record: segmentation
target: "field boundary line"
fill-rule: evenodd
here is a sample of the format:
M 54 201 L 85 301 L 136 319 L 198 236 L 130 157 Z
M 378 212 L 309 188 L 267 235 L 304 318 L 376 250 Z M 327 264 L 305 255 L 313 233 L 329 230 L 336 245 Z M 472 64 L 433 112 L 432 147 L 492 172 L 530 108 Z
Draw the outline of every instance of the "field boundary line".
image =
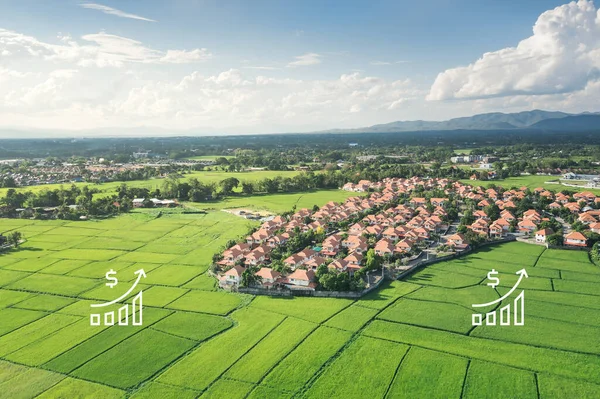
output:
M 6 360 L 6 356 L 10 355 L 16 352 L 26 348 L 39 342 L 39 341 L 47 339 L 55 335 L 59 332 L 76 323 L 84 320 L 84 317 L 79 317 L 78 319 L 65 325 L 65 326 L 59 329 L 32 342 L 24 346 L 17 348 L 17 349 L 2 355 L 2 358 Z M 50 313 L 48 316 L 40 318 L 29 323 L 11 332 L 15 332 L 22 328 L 27 326 L 37 321 L 45 319 L 55 313 Z M 30 367 L 35 367 L 35 366 L 24 364 Z
M 540 391 L 538 378 L 538 374 L 536 371 L 534 374 L 534 377 L 536 389 L 537 398 L 540 399 Z
M 323 325 L 314 323 L 315 325 L 313 329 L 307 334 L 292 348 L 264 373 L 262 377 L 256 382 L 252 382 L 256 386 L 244 396 L 244 399 L 248 397 L 264 380 L 277 366 L 293 352 L 312 335 L 314 334 L 316 330 L 323 326 Z M 281 388 L 276 390 L 281 391 Z M 248 380 L 243 382 L 249 382 Z M 302 320 L 301 318 L 297 320 Z
M 80 365 L 69 371 L 69 375 L 80 368 L 86 364 L 90 361 L 101 355 L 119 344 L 132 337 L 138 334 L 164 318 L 162 318 L 139 330 L 117 342 L 101 352 L 92 357 L 88 359 Z M 97 334 L 92 336 L 65 351 L 49 360 L 40 366 L 43 366 L 66 353 L 77 348 L 85 343 L 97 335 Z M 99 332 L 98 334 L 108 330 L 106 329 Z M 45 369 L 51 371 L 58 372 L 51 369 Z M 113 326 L 109 328 L 115 328 L 119 326 Z M 84 379 L 79 377 L 72 377 L 77 378 Z M 164 317 L 167 317 L 170 315 L 168 315 Z
M 468 358 L 467 365 L 465 371 L 461 392 L 460 398 L 462 399 L 465 393 L 465 391 L 467 383 L 467 379 L 470 368 L 470 367 L 472 360 L 471 358 Z
M 399 296 L 381 309 L 375 309 L 379 311 L 359 329 L 351 335 L 344 345 L 326 361 L 322 365 L 308 380 L 302 388 L 294 392 L 291 398 L 293 399 L 298 398 L 309 390 L 329 366 L 338 359 L 341 355 L 362 333 L 377 317 L 380 314 L 385 310 L 393 305 L 404 296 Z M 423 287 L 420 287 L 410 292 L 414 292 Z
M 384 338 L 367 335 L 370 339 L 371 338 L 388 342 L 405 344 L 406 345 L 440 353 L 456 357 L 464 358 L 469 361 L 476 360 L 512 368 L 525 371 L 532 373 L 542 374 L 554 376 L 573 381 L 578 381 L 599 386 L 600 388 L 600 381 L 596 382 L 575 377 L 567 376 L 545 371 L 541 372 L 538 370 L 517 366 L 510 364 L 503 363 L 493 360 L 469 357 L 463 354 L 449 352 L 432 348 L 418 344 L 404 342 L 400 342 Z
M 398 376 L 398 374 L 402 365 L 404 360 L 412 349 L 412 346 L 409 345 L 408 348 L 404 354 L 399 362 L 387 388 L 383 396 L 383 399 L 387 399 L 387 398 L 392 387 Z
M 390 323 L 396 324 L 400 324 L 437 331 L 441 332 L 450 333 L 475 339 L 483 339 L 507 343 L 523 345 L 536 348 L 543 349 L 547 349 L 590 356 L 600 356 L 600 353 L 585 352 L 569 349 L 560 348 L 552 346 L 545 346 L 515 341 L 483 336 L 473 336 L 450 330 L 443 329 L 434 327 L 430 327 L 411 323 L 401 322 L 386 319 L 378 318 L 379 320 Z M 527 316 L 530 317 L 536 318 L 540 318 L 536 316 Z M 592 328 L 595 326 L 587 326 Z
M 250 348 L 240 356 L 220 374 L 210 383 L 202 390 L 202 394 L 208 390 L 213 385 L 222 378 L 226 379 L 225 374 L 241 359 L 246 355 L 281 325 L 288 317 L 285 317 L 279 322 L 254 344 Z

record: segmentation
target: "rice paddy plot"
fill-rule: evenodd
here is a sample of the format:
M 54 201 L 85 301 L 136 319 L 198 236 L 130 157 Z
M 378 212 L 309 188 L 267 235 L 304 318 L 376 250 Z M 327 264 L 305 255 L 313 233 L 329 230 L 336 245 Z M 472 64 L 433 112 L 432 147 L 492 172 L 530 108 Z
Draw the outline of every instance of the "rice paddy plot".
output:
M 316 323 L 322 322 L 340 311 L 344 308 L 350 305 L 352 301 L 347 299 L 302 297 L 278 298 L 263 296 L 259 296 L 254 299 L 250 306 L 273 312 L 291 316 Z
M 4 397 L 14 399 L 28 399 L 37 396 L 58 383 L 66 377 L 63 375 L 35 368 L 27 368 L 25 371 L 16 375 L 10 379 L 0 384 L 0 391 Z M 0 365 L 0 371 L 2 370 Z
M 31 274 L 26 277 L 22 278 L 7 286 L 10 289 L 16 289 L 34 292 L 46 293 L 59 295 L 74 296 L 86 291 L 96 286 L 98 282 L 93 280 L 76 277 L 56 275 L 48 275 L 40 273 Z M 4 271 L 0 271 L 0 278 L 2 275 Z
M 184 353 L 194 345 L 194 341 L 181 338 L 150 329 L 145 329 L 138 334 L 134 335 L 86 363 L 72 373 L 73 376 L 120 388 L 128 388 L 136 385 L 150 377 Z
M 22 260 L 4 267 L 4 269 L 9 270 L 32 272 L 38 271 L 47 267 L 54 263 L 58 262 L 58 259 L 45 257 L 43 258 L 35 258 Z
M 551 257 L 542 256 L 536 264 L 536 268 L 540 268 L 557 269 L 563 271 L 569 271 L 592 274 L 596 274 L 600 273 L 600 267 L 593 264 L 589 262 L 572 262 L 567 260 L 551 258 Z
M 113 270 L 117 271 L 118 277 L 121 278 L 121 272 L 134 264 L 132 262 L 112 261 L 103 261 L 99 262 L 89 261 L 83 261 L 83 265 L 68 272 L 67 273 L 68 276 L 91 278 L 99 279 L 100 278 L 104 278 L 107 271 Z
M 0 309 L 7 307 L 20 302 L 28 298 L 35 296 L 36 294 L 32 293 L 2 289 L 0 289 Z
M 202 399 L 220 399 L 225 397 L 229 399 L 244 399 L 249 392 L 254 388 L 253 384 L 241 381 L 228 380 L 228 379 L 223 378 L 218 380 L 207 389 L 200 397 Z
M 198 267 L 170 264 L 161 266 L 153 270 L 147 276 L 144 280 L 144 284 L 155 284 L 173 286 L 179 286 L 191 280 L 204 271 L 199 268 Z
M 15 330 L 40 318 L 46 316 L 46 313 L 39 311 L 11 308 L 0 309 L 0 320 L 2 320 L 2 324 L 0 324 L 0 336 Z
M 499 294 L 489 287 L 482 285 L 456 289 L 430 286 L 424 287 L 407 295 L 405 298 L 454 304 L 459 305 L 471 310 L 474 303 L 487 303 L 499 298 Z
M 208 313 L 220 315 L 224 315 L 230 312 L 239 306 L 242 302 L 241 297 L 239 296 L 221 292 L 197 291 L 191 291 L 166 306 L 167 308 L 194 312 Z
M 52 312 L 58 310 L 75 302 L 76 300 L 72 298 L 65 297 L 53 295 L 39 294 L 31 297 L 12 306 L 16 308 L 35 310 L 39 310 L 43 311 Z
M 554 280 L 554 291 L 577 293 L 591 295 L 600 296 L 600 291 L 598 288 L 598 282 L 586 282 L 567 280 Z M 600 301 L 600 298 L 597 299 Z
M 143 304 L 149 306 L 159 307 L 163 307 L 169 303 L 186 294 L 189 290 L 180 288 L 170 287 L 157 286 L 153 286 L 144 291 Z
M 272 331 L 260 342 L 239 360 L 226 372 L 224 376 L 231 379 L 245 381 L 252 383 L 256 383 L 274 366 L 305 338 L 310 332 L 316 328 L 316 324 L 298 319 L 290 318 L 286 318 L 283 322 Z
M 90 261 L 82 260 L 59 260 L 41 270 L 44 274 L 56 274 L 63 275 L 68 273 L 85 265 L 90 263 Z
M 108 327 L 98 326 L 91 326 L 87 318 L 79 321 L 59 330 L 28 345 L 5 356 L 6 359 L 31 366 L 38 366 L 48 361 L 105 329 Z
M 123 398 L 125 394 L 124 391 L 98 384 L 72 378 L 66 378 L 42 393 L 41 395 L 36 397 L 39 399 L 70 398 L 88 398 L 97 397 L 105 399 L 114 399 Z
M 142 331 L 147 327 L 160 320 L 168 316 L 171 312 L 160 309 L 151 309 L 144 309 L 144 326 L 113 326 L 103 330 L 102 331 L 69 350 L 62 353 L 43 365 L 44 368 L 63 373 L 69 373 L 78 368 L 90 360 L 112 348 L 126 339 Z M 89 303 L 86 308 L 87 317 L 89 313 Z
M 461 288 L 479 284 L 483 278 L 471 276 L 439 270 L 425 268 L 415 273 L 405 280 L 408 282 L 415 284 L 419 284 L 427 286 L 436 286 L 450 288 Z
M 453 333 L 403 324 L 376 320 L 369 324 L 364 331 L 364 335 L 418 346 L 461 356 L 502 364 L 513 367 L 560 375 L 564 377 L 579 379 L 596 383 L 600 383 L 600 357 L 594 355 L 570 352 L 561 350 L 537 347 L 522 344 L 469 336 Z
M 203 344 L 188 355 L 173 365 L 157 378 L 157 382 L 200 390 L 204 390 L 224 372 L 282 321 L 284 316 L 279 315 L 252 308 L 246 308 L 232 314 L 232 318 L 238 323 L 234 327 Z M 260 320 L 259 324 L 255 320 Z M 228 348 L 224 352 L 223 348 Z
M 182 287 L 198 290 L 209 291 L 214 291 L 218 289 L 217 282 L 213 277 L 205 273 L 198 276 L 189 282 Z
M 407 350 L 408 346 L 361 336 L 349 345 L 336 360 L 327 367 L 313 385 L 308 389 L 302 398 L 314 398 L 339 397 L 348 398 L 383 397 L 396 372 L 396 370 Z M 377 369 L 377 373 L 365 373 L 364 370 L 373 370 Z
M 545 319 L 549 319 L 592 326 L 600 328 L 600 312 L 592 309 L 579 306 L 566 305 L 550 302 L 545 302 L 531 299 L 531 293 L 526 293 L 527 310 L 527 315 L 534 316 Z
M 48 255 L 53 258 L 64 259 L 78 260 L 99 261 L 107 261 L 119 257 L 125 253 L 122 251 L 103 249 L 67 249 L 65 250 L 53 252 Z
M 78 249 L 107 249 L 129 251 L 139 248 L 143 245 L 142 243 L 120 239 L 104 237 L 94 237 L 89 240 L 85 241 L 74 246 L 73 248 Z
M 232 321 L 224 317 L 202 314 L 177 311 L 154 325 L 153 324 L 152 328 L 175 335 L 198 341 L 203 341 L 229 328 L 233 325 Z
M 0 356 L 4 357 L 24 347 L 45 338 L 49 335 L 63 328 L 75 323 L 81 319 L 81 317 L 54 313 L 38 319 L 22 327 L 0 337 Z
M 391 386 L 387 398 L 402 398 L 457 399 L 461 398 L 463 383 L 469 359 L 416 347 L 411 347 L 401 365 Z
M 184 388 L 167 385 L 155 382 L 149 382 L 132 394 L 129 398 L 132 399 L 151 399 L 155 398 L 168 399 L 196 399 L 201 392 Z
M 279 387 L 283 390 L 294 392 L 300 390 L 310 379 L 314 375 L 322 368 L 324 364 L 338 352 L 351 337 L 351 333 L 349 332 L 329 327 L 321 326 L 314 331 L 274 368 L 267 374 L 262 383 L 268 386 L 275 387 Z
M 569 399 L 576 398 L 596 398 L 600 397 L 600 385 L 575 380 L 571 380 L 548 374 L 538 374 L 538 383 L 540 395 L 541 398 Z
M 466 333 L 472 328 L 470 323 L 473 311 L 461 306 L 453 304 L 410 299 L 406 298 L 402 298 L 378 315 L 378 318 L 399 323 L 411 324 L 462 333 Z
M 137 262 L 150 263 L 161 264 L 168 263 L 172 261 L 177 258 L 177 255 L 171 254 L 164 254 L 145 252 L 141 250 L 137 250 L 132 252 L 127 253 L 119 257 L 117 260 L 123 262 Z
M 324 325 L 328 326 L 354 332 L 358 331 L 362 327 L 377 314 L 377 310 L 355 305 L 353 305 L 338 313 L 327 321 Z
M 464 397 L 467 398 L 512 398 L 537 399 L 538 397 L 535 378 L 533 373 L 496 364 L 474 360 L 470 364 L 468 371 L 464 389 Z

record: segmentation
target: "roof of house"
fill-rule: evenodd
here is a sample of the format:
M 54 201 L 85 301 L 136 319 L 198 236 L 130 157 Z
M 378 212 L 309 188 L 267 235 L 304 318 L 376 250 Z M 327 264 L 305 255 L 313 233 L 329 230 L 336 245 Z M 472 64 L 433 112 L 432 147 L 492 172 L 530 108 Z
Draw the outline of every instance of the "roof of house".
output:
M 293 273 L 288 276 L 288 279 L 292 279 L 301 280 L 311 281 L 315 278 L 315 274 L 312 270 L 296 269 Z
M 572 232 L 566 235 L 565 238 L 565 239 L 576 240 L 581 240 L 585 241 L 588 239 L 581 233 L 576 231 L 572 231 Z

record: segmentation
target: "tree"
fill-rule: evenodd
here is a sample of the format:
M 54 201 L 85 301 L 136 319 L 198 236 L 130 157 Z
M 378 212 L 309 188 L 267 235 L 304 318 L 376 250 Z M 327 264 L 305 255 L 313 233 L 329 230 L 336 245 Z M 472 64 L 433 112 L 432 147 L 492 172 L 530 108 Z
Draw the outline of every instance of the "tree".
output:
M 233 177 L 231 177 L 221 181 L 219 184 L 221 188 L 221 193 L 224 195 L 230 195 L 233 193 L 233 189 L 238 187 L 240 183 L 238 179 Z
M 253 183 L 249 182 L 243 182 L 242 185 L 242 192 L 247 195 L 252 195 L 254 192 L 254 187 Z
M 548 236 L 546 240 L 549 245 L 558 246 L 562 245 L 563 243 L 563 237 L 561 233 L 556 233 L 549 236 Z
M 258 285 L 262 283 L 262 277 L 255 274 L 258 272 L 259 268 L 255 266 L 253 267 L 249 267 L 242 273 L 241 284 L 239 284 L 243 287 L 248 287 Z
M 366 257 L 365 266 L 367 270 L 374 270 L 378 269 L 381 265 L 382 261 L 382 258 L 376 254 L 375 253 L 373 248 L 372 248 L 367 251 Z
M 8 243 L 12 245 L 16 248 L 19 246 L 20 242 L 22 239 L 22 233 L 18 231 L 14 231 L 10 233 L 9 234 L 7 238 Z
M 590 254 L 591 259 L 596 263 L 600 262 L 600 246 L 598 242 L 596 242 L 592 247 Z

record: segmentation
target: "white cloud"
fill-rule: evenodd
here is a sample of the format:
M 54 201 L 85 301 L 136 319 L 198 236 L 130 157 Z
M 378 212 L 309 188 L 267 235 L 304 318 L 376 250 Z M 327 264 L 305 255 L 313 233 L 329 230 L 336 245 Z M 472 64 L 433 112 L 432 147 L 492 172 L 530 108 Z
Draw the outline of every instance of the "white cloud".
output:
M 79 43 L 68 36 L 59 36 L 60 44 L 54 44 L 42 42 L 31 36 L 0 28 L 0 52 L 8 51 L 9 55 L 22 57 L 26 56 L 37 57 L 56 62 L 71 62 L 83 67 L 95 66 L 102 67 L 120 67 L 127 63 L 175 64 L 199 62 L 205 61 L 211 58 L 212 54 L 205 48 L 191 50 L 191 51 L 170 49 L 165 52 L 147 47 L 140 42 L 136 40 L 102 32 L 94 34 L 89 34 L 82 36 L 83 43 Z
M 17 74 L 0 69 L 0 80 L 6 75 L 9 80 L 0 84 L 0 119 L 4 125 L 51 128 L 82 129 L 109 126 L 148 126 L 181 129 L 204 127 L 223 129 L 234 126 L 242 127 L 242 131 L 314 130 L 332 127 L 364 125 L 366 121 L 377 123 L 382 116 L 388 121 L 399 108 L 399 104 L 409 103 L 425 94 L 407 80 L 390 81 L 357 73 L 345 74 L 336 79 L 324 80 L 306 80 L 263 76 L 253 77 L 244 75 L 243 70 L 231 69 L 215 74 L 205 75 L 197 71 L 178 79 L 160 80 L 144 77 L 144 74 L 124 69 L 81 68 L 57 69 L 24 79 Z
M 540 15 L 533 28 L 533 35 L 519 42 L 517 46 L 486 53 L 471 65 L 446 70 L 438 75 L 430 90 L 427 100 L 470 99 L 523 95 L 547 95 L 573 92 L 584 89 L 589 82 L 597 81 L 600 75 L 600 14 L 590 0 L 581 0 L 554 8 Z
M 156 22 L 155 20 L 147 18 L 134 14 L 129 13 L 107 6 L 95 3 L 84 3 L 82 4 L 78 4 L 82 7 L 88 9 L 97 10 L 102 12 L 106 14 L 113 15 L 118 17 L 138 20 L 150 22 Z
M 398 61 L 392 61 L 394 62 L 386 61 L 372 61 L 371 60 L 370 65 L 377 66 L 385 66 L 395 64 L 400 64 L 407 63 L 410 61 L 400 60 Z
M 322 56 L 316 53 L 306 53 L 306 54 L 299 56 L 295 57 L 295 61 L 289 63 L 287 67 L 308 66 L 319 64 L 323 61 L 321 61 Z

